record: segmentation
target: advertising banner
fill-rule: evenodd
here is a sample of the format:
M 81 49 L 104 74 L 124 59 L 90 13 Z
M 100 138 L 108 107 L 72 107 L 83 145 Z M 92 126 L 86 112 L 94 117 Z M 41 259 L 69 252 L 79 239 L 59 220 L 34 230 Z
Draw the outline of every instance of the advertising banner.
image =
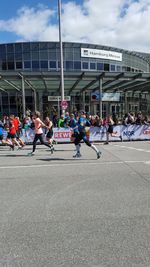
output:
M 120 53 L 112 51 L 103 50 L 95 49 L 81 48 L 81 57 L 96 58 L 106 59 L 118 61 L 122 61 L 122 53 Z
M 96 92 L 91 93 L 91 101 L 94 102 L 99 101 L 100 99 L 104 102 L 105 101 L 115 102 L 119 102 L 120 100 L 120 98 L 121 94 L 119 93 L 103 93 L 102 92 L 101 97 L 99 91 L 94 91 Z
M 114 132 L 118 133 L 118 137 L 113 137 L 109 134 L 109 141 L 120 141 L 119 135 L 121 135 L 123 140 L 125 141 L 140 140 L 150 140 L 150 125 L 126 125 L 128 126 L 122 125 L 118 125 L 113 127 Z M 88 132 L 87 132 L 89 140 L 93 142 L 95 141 L 98 142 L 105 142 L 106 140 L 107 126 L 103 126 L 99 127 L 92 127 L 88 128 Z M 53 137 L 58 143 L 69 143 L 72 133 L 72 129 L 68 128 L 54 128 L 53 131 L 54 132 Z M 20 137 L 21 137 L 26 144 L 32 143 L 34 138 L 34 132 L 33 130 L 29 128 L 30 129 L 22 129 Z M 4 138 L 6 139 L 7 135 L 7 131 L 3 131 Z M 45 134 L 45 141 L 46 139 L 46 134 L 44 129 L 43 132 L 44 136 Z

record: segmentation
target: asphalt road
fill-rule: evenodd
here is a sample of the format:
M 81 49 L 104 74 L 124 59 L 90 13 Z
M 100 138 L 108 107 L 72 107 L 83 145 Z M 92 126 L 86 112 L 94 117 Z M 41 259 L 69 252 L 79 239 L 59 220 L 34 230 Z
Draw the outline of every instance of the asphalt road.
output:
M 55 146 L 56 150 L 52 156 L 46 147 L 38 146 L 36 155 L 28 158 L 27 153 L 31 150 L 31 146 L 27 146 L 22 150 L 9 151 L 8 147 L 0 147 L 0 267 L 68 267 L 150 267 L 150 142 L 117 142 L 108 145 L 96 144 L 102 152 L 102 157 L 97 161 L 95 152 L 83 143 L 81 149 L 82 159 L 72 159 L 74 144 L 59 144 Z

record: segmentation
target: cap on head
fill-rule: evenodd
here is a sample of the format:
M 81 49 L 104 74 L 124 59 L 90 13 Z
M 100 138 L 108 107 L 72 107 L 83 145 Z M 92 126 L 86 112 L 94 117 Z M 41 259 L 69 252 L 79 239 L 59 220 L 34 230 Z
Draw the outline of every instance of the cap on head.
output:
M 84 109 L 83 111 L 82 109 L 80 112 L 81 115 L 84 115 L 85 113 Z

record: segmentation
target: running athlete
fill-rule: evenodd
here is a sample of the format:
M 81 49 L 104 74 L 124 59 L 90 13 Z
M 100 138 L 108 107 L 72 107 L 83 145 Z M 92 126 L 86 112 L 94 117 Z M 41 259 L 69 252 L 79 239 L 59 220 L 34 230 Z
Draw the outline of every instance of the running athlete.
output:
M 5 127 L 9 127 L 7 129 L 8 132 L 6 140 L 9 142 L 10 142 L 10 139 L 15 147 L 16 144 L 17 145 L 19 150 L 20 149 L 22 148 L 18 141 L 17 142 L 16 135 L 16 130 L 12 117 L 10 116 L 8 125 Z
M 105 143 L 103 144 L 109 144 L 109 135 L 113 137 L 119 137 L 122 142 L 122 137 L 118 132 L 114 132 L 113 130 L 114 124 L 114 122 L 111 115 L 109 116 L 107 117 L 109 118 L 106 118 L 105 124 L 107 128 L 106 137 L 107 139 Z
M 2 145 L 6 145 L 9 146 L 13 151 L 14 149 L 14 145 L 9 141 L 4 139 L 4 135 L 3 137 L 4 132 L 4 128 L 2 124 L 0 124 L 0 140 L 2 144 Z
M 74 142 L 76 134 L 78 135 L 78 127 L 76 127 L 78 122 L 78 120 L 76 119 L 74 114 L 71 114 L 71 116 L 70 120 L 69 125 L 73 132 L 70 139 L 71 139 L 71 142 Z
M 77 131 L 75 133 L 75 138 L 74 143 L 76 147 L 76 154 L 72 157 L 76 158 L 80 158 L 81 157 L 80 148 L 80 141 L 83 140 L 84 142 L 85 143 L 95 151 L 97 155 L 97 159 L 99 159 L 101 155 L 101 153 L 94 144 L 91 143 L 88 139 L 86 135 L 86 130 L 85 128 L 90 126 L 90 122 L 88 121 L 84 112 L 83 110 L 80 115 L 79 119 L 76 126 L 75 126 L 74 130 L 77 129 Z
M 23 141 L 20 137 L 21 129 L 21 123 L 19 117 L 14 117 L 16 116 L 12 115 L 13 124 L 14 124 L 16 131 L 16 138 L 19 143 L 21 146 L 22 147 L 26 146 L 25 145 Z
M 54 151 L 53 142 L 53 137 L 52 139 L 53 135 L 53 124 L 51 120 L 50 121 L 49 117 L 46 117 L 45 120 L 45 125 L 46 125 L 48 130 L 46 134 L 46 138 L 51 149 L 51 152 Z
M 43 132 L 42 127 L 48 128 L 47 127 L 41 120 L 40 117 L 40 112 L 36 111 L 32 119 L 34 124 L 35 129 L 34 127 L 35 136 L 33 142 L 33 147 L 32 152 L 28 153 L 29 156 L 35 155 L 34 154 L 36 148 L 36 144 L 39 139 L 41 143 L 42 144 L 50 148 L 51 149 L 50 145 L 45 142 L 44 143 L 43 136 Z M 51 152 L 53 152 L 52 149 Z

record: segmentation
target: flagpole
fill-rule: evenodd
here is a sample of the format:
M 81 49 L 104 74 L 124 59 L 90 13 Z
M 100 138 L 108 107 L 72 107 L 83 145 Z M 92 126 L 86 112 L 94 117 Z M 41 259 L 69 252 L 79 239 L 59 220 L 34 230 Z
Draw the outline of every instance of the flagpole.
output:
M 64 76 L 63 61 L 63 52 L 62 37 L 62 29 L 61 14 L 61 0 L 58 0 L 58 5 L 59 21 L 59 35 L 60 51 L 60 63 L 61 79 L 61 101 L 64 101 Z M 62 114 L 64 114 L 65 110 L 62 110 Z

